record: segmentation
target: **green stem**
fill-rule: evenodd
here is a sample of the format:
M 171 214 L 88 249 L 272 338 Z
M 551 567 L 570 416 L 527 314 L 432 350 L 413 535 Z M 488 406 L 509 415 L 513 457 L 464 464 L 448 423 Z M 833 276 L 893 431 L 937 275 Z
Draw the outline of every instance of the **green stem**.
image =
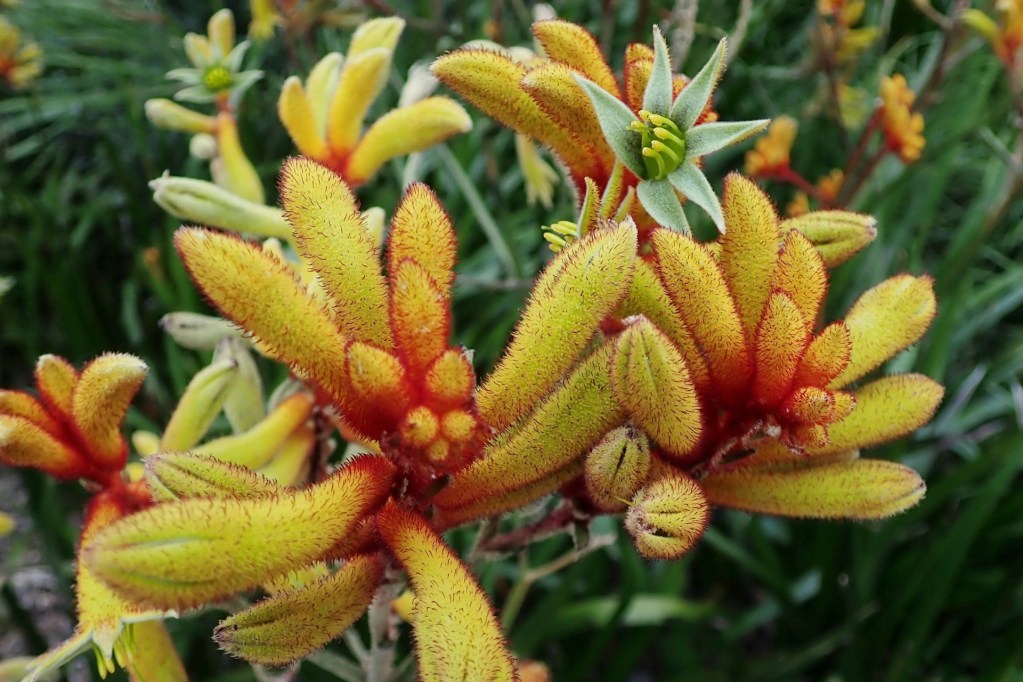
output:
M 435 149 L 460 190 L 464 195 L 492 247 L 506 272 L 512 279 L 516 279 L 520 273 L 513 254 L 504 238 L 498 225 L 472 181 L 447 146 L 439 144 Z

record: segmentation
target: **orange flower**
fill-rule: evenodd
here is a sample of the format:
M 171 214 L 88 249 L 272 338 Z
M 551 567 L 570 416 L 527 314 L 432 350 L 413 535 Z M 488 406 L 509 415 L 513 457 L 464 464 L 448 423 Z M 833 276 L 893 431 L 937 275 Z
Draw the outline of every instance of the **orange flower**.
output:
M 36 383 L 40 398 L 18 391 L 0 390 L 0 464 L 37 468 L 61 479 L 84 478 L 97 491 L 87 506 L 78 552 L 86 552 L 97 533 L 119 519 L 153 504 L 146 485 L 129 479 L 124 470 L 129 450 L 120 430 L 125 413 L 148 372 L 146 365 L 131 355 L 105 354 L 90 362 L 80 373 L 64 359 L 50 354 L 40 358 L 36 368 Z M 100 581 L 82 561 L 77 562 L 75 589 L 78 623 L 72 638 L 36 659 L 30 666 L 34 677 L 62 664 L 88 648 L 94 649 L 101 677 L 115 670 L 117 664 L 126 668 L 133 680 L 161 679 L 170 682 L 188 679 L 160 620 L 166 613 L 140 607 L 125 600 Z
M 787 116 L 782 116 L 777 118 L 771 123 L 766 135 L 756 141 L 754 149 L 747 152 L 745 159 L 745 169 L 747 174 L 756 177 L 768 178 L 788 169 L 790 162 L 790 154 L 798 129 L 798 123 L 794 118 Z
M 916 93 L 908 87 L 905 77 L 899 73 L 891 77 L 883 77 L 880 90 L 881 100 L 878 111 L 886 146 L 906 163 L 910 163 L 919 159 L 925 145 L 924 130 L 924 119 L 922 114 L 911 109 Z
M 820 193 L 820 197 L 827 202 L 833 203 L 836 199 L 844 181 L 844 172 L 840 169 L 832 169 L 829 174 L 820 178 L 817 182 L 816 186 Z
M 962 15 L 962 21 L 984 36 L 991 44 L 996 54 L 1010 72 L 1023 74 L 1023 13 L 1023 0 L 997 0 L 996 7 L 1000 14 L 997 22 L 978 9 L 966 9 Z

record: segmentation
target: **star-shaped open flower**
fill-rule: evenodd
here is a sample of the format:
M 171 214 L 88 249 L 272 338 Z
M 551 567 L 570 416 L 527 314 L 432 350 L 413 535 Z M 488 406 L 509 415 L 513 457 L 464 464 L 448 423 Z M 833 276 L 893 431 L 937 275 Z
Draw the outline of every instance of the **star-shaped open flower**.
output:
M 193 66 L 186 68 L 179 68 L 168 72 L 167 77 L 183 83 L 186 87 L 176 93 L 175 100 L 199 103 L 223 101 L 234 107 L 246 91 L 263 76 L 263 72 L 258 70 L 241 71 L 242 62 L 250 44 L 247 40 L 235 44 L 235 25 L 232 11 L 224 9 L 217 12 L 209 19 L 207 35 L 188 33 L 184 38 L 185 51 Z
M 711 216 L 720 231 L 725 229 L 719 200 L 699 165 L 700 158 L 744 139 L 766 127 L 769 120 L 699 123 L 699 119 L 709 104 L 725 66 L 726 40 L 722 39 L 711 58 L 676 97 L 668 49 L 660 30 L 654 27 L 654 59 L 638 116 L 617 96 L 583 77 L 574 76 L 592 103 L 605 138 L 619 159 L 640 179 L 636 187 L 638 201 L 655 221 L 665 227 L 688 232 L 688 223 L 680 201 L 680 194 L 699 206 Z
M 500 53 L 466 46 L 437 59 L 432 68 L 441 81 L 498 121 L 550 147 L 569 172 L 581 198 L 586 189 L 585 178 L 590 178 L 601 192 L 610 192 L 622 206 L 635 191 L 643 208 L 630 213 L 643 233 L 655 223 L 682 230 L 688 225 L 677 191 L 707 211 L 721 228 L 719 201 L 700 169 L 700 158 L 764 129 L 768 121 L 719 123 L 709 104 L 725 66 L 726 41 L 722 41 L 708 63 L 692 80 L 673 75 L 666 45 L 658 29 L 654 29 L 654 49 L 637 43 L 627 47 L 621 85 L 602 55 L 594 37 L 582 27 L 563 20 L 547 20 L 534 23 L 532 29 L 548 58 L 525 66 Z

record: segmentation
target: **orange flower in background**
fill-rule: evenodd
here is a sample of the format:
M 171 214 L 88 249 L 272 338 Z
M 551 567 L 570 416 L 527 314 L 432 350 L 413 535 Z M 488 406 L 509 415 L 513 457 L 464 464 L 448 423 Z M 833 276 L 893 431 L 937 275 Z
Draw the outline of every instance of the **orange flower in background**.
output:
M 925 124 L 922 113 L 912 111 L 912 106 L 917 94 L 908 85 L 905 78 L 901 73 L 890 77 L 882 77 L 880 89 L 880 101 L 878 113 L 887 148 L 898 156 L 907 164 L 919 159 L 926 142 L 923 133 Z
M 745 171 L 750 176 L 766 178 L 782 174 L 790 168 L 790 154 L 798 129 L 798 123 L 794 118 L 787 116 L 782 116 L 773 120 L 768 129 L 767 134 L 756 141 L 754 148 L 746 153 L 745 162 Z

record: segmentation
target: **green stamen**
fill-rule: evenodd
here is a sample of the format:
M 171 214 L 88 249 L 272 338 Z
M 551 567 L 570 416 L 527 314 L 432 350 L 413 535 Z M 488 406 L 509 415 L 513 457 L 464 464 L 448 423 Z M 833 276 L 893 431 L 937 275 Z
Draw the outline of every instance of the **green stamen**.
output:
M 566 220 L 561 220 L 549 226 L 542 226 L 543 234 L 544 239 L 548 242 L 552 251 L 557 252 L 580 237 L 578 225 L 576 223 Z
M 219 65 L 209 67 L 204 73 L 202 80 L 204 86 L 209 90 L 213 92 L 218 92 L 229 89 L 233 83 L 233 75 L 226 67 Z
M 641 135 L 643 161 L 650 180 L 662 180 L 679 167 L 685 158 L 686 147 L 685 136 L 675 123 L 668 118 L 642 109 L 639 113 L 641 120 L 630 122 L 629 129 Z

